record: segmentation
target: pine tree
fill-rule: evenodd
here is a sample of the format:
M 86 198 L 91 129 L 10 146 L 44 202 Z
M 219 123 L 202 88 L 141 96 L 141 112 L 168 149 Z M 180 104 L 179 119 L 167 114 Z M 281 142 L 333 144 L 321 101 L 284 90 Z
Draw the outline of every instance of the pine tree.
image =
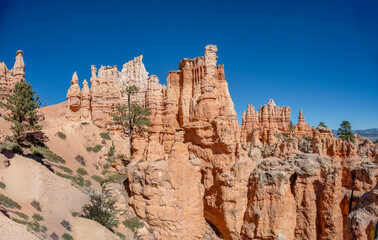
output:
M 18 141 L 22 140 L 25 136 L 28 131 L 34 131 L 41 130 L 42 126 L 38 125 L 38 121 L 37 110 L 40 106 L 39 94 L 35 96 L 35 91 L 32 90 L 30 83 L 26 83 L 25 79 L 23 79 L 16 83 L 13 90 L 12 94 L 8 96 L 4 105 L 6 109 L 11 111 L 10 115 L 3 118 L 12 123 L 11 130 L 13 131 L 14 135 Z
M 92 195 L 91 198 L 91 203 L 84 206 L 83 208 L 83 212 L 82 217 L 94 220 L 106 227 L 110 230 L 113 231 L 113 227 L 119 226 L 118 225 L 118 220 L 116 219 L 116 215 L 118 211 L 115 208 L 115 202 L 117 202 L 113 199 L 108 199 L 105 201 L 103 201 L 102 195 Z
M 349 121 L 343 121 L 340 126 L 337 133 L 339 137 L 340 138 L 344 140 L 348 140 L 348 139 L 354 143 L 355 137 L 351 129 L 351 125 Z
M 321 127 L 329 128 L 325 125 L 325 123 L 324 122 L 320 122 L 319 125 Z
M 146 126 L 150 125 L 150 121 L 148 117 L 150 114 L 150 110 L 146 108 L 141 107 L 138 103 L 131 103 L 131 96 L 139 91 L 139 88 L 134 85 L 126 87 L 127 88 L 121 92 L 127 94 L 127 98 L 128 100 L 127 105 L 123 104 L 117 104 L 115 113 L 111 113 L 110 115 L 112 118 L 113 124 L 121 125 L 122 129 L 124 133 L 129 135 L 129 149 L 131 154 L 131 148 L 133 131 L 146 131 Z

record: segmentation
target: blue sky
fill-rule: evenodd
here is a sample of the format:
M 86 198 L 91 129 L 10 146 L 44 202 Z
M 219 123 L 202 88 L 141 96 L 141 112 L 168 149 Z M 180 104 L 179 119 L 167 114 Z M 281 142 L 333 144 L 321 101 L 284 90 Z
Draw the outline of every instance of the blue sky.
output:
M 302 109 L 308 123 L 315 125 L 322 121 L 335 130 L 343 120 L 349 120 L 354 129 L 378 128 L 378 0 L 292 1 L 272 0 L 258 1 L 124 1 L 80 1 L 0 0 L 0 61 L 5 61 L 9 69 L 13 67 L 16 50 L 23 49 L 26 68 L 26 77 L 43 99 L 48 96 L 50 105 L 64 101 L 74 71 L 78 71 L 79 81 L 90 78 L 90 65 L 117 65 L 120 70 L 124 63 L 143 53 L 143 61 L 149 73 L 157 75 L 162 83 L 166 82 L 168 71 L 177 70 L 179 61 L 183 58 L 191 58 L 203 55 L 205 44 L 216 44 L 218 48 L 218 63 L 225 64 L 226 79 L 240 120 L 242 111 L 250 104 L 256 107 L 267 103 L 269 98 L 273 98 L 278 106 L 291 106 L 293 123 L 297 123 L 298 111 Z

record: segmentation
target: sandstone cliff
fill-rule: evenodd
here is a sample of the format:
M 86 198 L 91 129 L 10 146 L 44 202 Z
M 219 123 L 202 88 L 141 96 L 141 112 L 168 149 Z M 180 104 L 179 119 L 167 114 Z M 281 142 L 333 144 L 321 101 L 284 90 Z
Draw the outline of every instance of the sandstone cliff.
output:
M 146 229 L 135 231 L 135 236 L 142 236 L 146 239 L 206 239 L 215 234 L 222 239 L 265 239 L 374 239 L 374 233 L 378 217 L 376 195 L 378 175 L 377 161 L 378 145 L 358 136 L 355 142 L 345 141 L 333 137 L 331 130 L 323 127 L 310 128 L 300 110 L 297 124 L 290 128 L 291 108 L 277 106 L 272 99 L 257 112 L 252 105 L 248 105 L 247 113 L 243 113 L 242 126 L 238 124 L 234 107 L 228 88 L 223 65 L 217 65 L 217 46 L 207 45 L 203 56 L 192 59 L 184 59 L 179 63 L 178 70 L 169 72 L 166 85 L 160 84 L 156 76 L 148 74 L 140 56 L 124 64 L 120 72 L 116 66 L 101 67 L 91 66 L 90 86 L 85 79 L 80 89 L 78 74 L 74 72 L 67 95 L 66 108 L 59 113 L 67 120 L 82 122 L 92 121 L 99 127 L 111 130 L 115 137 L 122 139 L 121 132 L 109 125 L 109 114 L 118 103 L 125 103 L 125 97 L 120 90 L 129 85 L 137 85 L 141 90 L 131 100 L 151 109 L 151 123 L 147 132 L 134 135 L 132 145 L 132 155 L 128 161 L 114 163 L 113 167 L 128 178 L 124 183 L 128 196 L 119 206 L 130 205 L 137 216 L 147 223 Z M 106 189 L 115 197 L 119 191 Z

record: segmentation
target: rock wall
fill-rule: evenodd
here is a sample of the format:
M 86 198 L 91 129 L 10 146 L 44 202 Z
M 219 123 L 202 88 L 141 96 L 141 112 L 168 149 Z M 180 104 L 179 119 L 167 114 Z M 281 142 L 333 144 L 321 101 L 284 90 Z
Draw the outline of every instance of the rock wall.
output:
M 276 141 L 273 136 L 275 132 L 280 132 L 289 133 L 290 118 L 291 114 L 291 110 L 288 106 L 280 107 L 276 105 L 273 99 L 269 99 L 268 103 L 260 107 L 259 112 L 255 111 L 255 109 L 252 105 L 248 105 L 247 113 L 243 112 L 242 119 L 242 124 L 241 143 L 247 143 L 251 141 L 252 129 L 258 129 L 255 134 L 254 141 L 260 143 L 258 140 L 264 143 L 267 142 L 270 144 Z
M 119 90 L 133 83 L 142 90 L 132 99 L 151 110 L 151 125 L 147 132 L 133 136 L 131 162 L 126 166 L 120 166 L 128 177 L 127 186 L 130 204 L 137 216 L 143 219 L 153 231 L 149 239 L 202 239 L 208 236 L 207 226 L 211 226 L 218 237 L 225 239 L 287 239 L 371 239 L 374 224 L 377 220 L 375 189 L 377 182 L 377 161 L 378 145 L 357 136 L 355 143 L 333 138 L 331 130 L 321 127 L 311 129 L 300 110 L 298 123 L 290 130 L 290 107 L 277 107 L 273 100 L 256 111 L 252 105 L 248 105 L 247 113 L 243 113 L 242 126 L 238 125 L 233 103 L 229 93 L 223 65 L 217 65 L 217 46 L 211 45 L 205 47 L 205 56 L 181 60 L 178 70 L 169 72 L 166 86 L 160 84 L 156 76 L 148 76 L 142 61 L 142 57 L 138 57 L 124 65 L 121 72 L 115 67 L 101 67 L 99 71 L 92 65 L 91 89 L 85 81 L 80 91 L 76 74 L 72 77 L 72 85 L 67 95 L 70 112 L 67 118 L 74 120 L 91 119 L 99 126 L 106 126 L 108 113 L 113 111 L 115 104 L 124 102 L 125 98 Z M 249 145 L 252 140 L 254 148 L 249 155 Z M 256 129 L 252 139 L 252 129 Z

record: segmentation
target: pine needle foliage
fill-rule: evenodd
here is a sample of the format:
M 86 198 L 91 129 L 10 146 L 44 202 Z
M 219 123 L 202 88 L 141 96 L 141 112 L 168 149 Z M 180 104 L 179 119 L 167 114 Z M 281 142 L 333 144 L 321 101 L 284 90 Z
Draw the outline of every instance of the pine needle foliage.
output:
M 121 104 L 116 105 L 115 109 L 115 113 L 109 113 L 112 118 L 112 123 L 115 125 L 121 125 L 123 133 L 129 135 L 130 142 L 129 147 L 131 152 L 132 135 L 133 131 L 146 131 L 146 126 L 150 125 L 150 120 L 148 117 L 151 113 L 149 109 L 143 107 L 136 103 L 131 103 L 131 96 L 139 91 L 138 87 L 134 85 L 125 88 L 121 93 L 127 95 L 127 105 Z
M 113 199 L 108 199 L 105 201 L 103 200 L 101 195 L 96 195 L 96 194 L 91 196 L 91 203 L 84 206 L 83 209 L 83 213 L 82 217 L 83 217 L 96 221 L 110 230 L 113 231 L 113 227 L 119 226 L 118 225 L 118 221 L 116 218 L 117 210 L 115 210 L 115 200 Z
M 353 134 L 351 125 L 349 121 L 343 121 L 340 126 L 337 133 L 339 137 L 340 138 L 344 140 L 350 140 L 352 142 L 356 141 L 355 140 L 355 135 Z
M 32 90 L 30 83 L 26 83 L 25 78 L 16 83 L 12 93 L 8 96 L 4 105 L 6 109 L 11 111 L 11 115 L 3 118 L 12 123 L 11 130 L 13 131 L 14 135 L 18 141 L 22 140 L 25 136 L 28 131 L 37 131 L 42 129 L 42 126 L 38 125 L 38 121 L 37 110 L 41 105 L 39 95 L 35 95 L 35 91 Z

